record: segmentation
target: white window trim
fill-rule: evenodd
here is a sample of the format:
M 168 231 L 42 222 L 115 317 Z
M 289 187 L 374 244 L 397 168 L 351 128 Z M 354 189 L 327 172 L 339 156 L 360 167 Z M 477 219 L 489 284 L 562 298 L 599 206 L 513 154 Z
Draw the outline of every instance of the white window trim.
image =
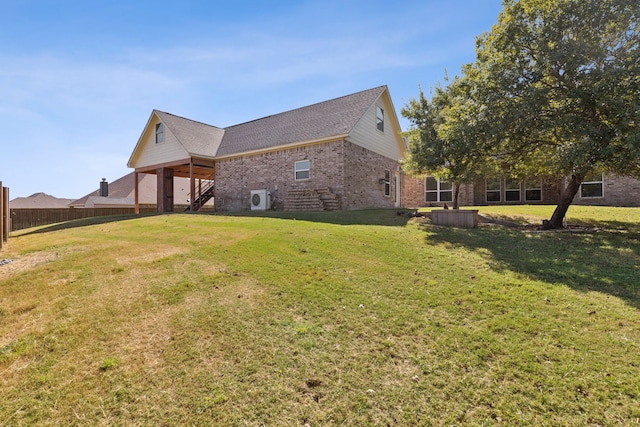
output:
M 507 203 L 521 202 L 522 200 L 522 183 L 521 181 L 517 181 L 518 186 L 517 189 L 515 188 L 509 188 L 508 186 L 508 182 L 513 180 L 510 179 L 510 178 L 506 178 L 508 179 L 505 179 L 505 190 L 504 201 Z M 513 194 L 516 190 L 518 192 L 518 199 L 516 200 L 508 200 L 507 194 L 511 192 Z
M 503 201 L 502 190 L 503 188 L 502 183 L 502 179 L 498 179 L 500 185 L 498 190 L 490 190 L 489 191 L 487 183 L 492 179 L 485 179 L 485 202 L 488 203 L 502 203 Z M 487 196 L 489 192 L 496 193 L 496 191 L 499 195 L 499 200 L 495 201 L 494 200 L 490 201 L 489 201 Z
M 541 182 L 536 182 L 536 186 L 529 186 L 527 182 L 528 181 L 525 181 L 524 186 L 524 196 L 525 202 L 530 201 L 534 202 L 538 202 L 542 201 L 542 186 Z M 527 198 L 527 191 L 537 190 L 540 191 L 540 198 L 538 199 L 531 199 Z
M 604 178 L 604 174 L 601 174 L 601 179 L 598 181 L 583 181 L 580 185 L 578 192 L 579 196 L 579 198 L 584 199 L 600 199 L 604 198 L 605 194 Z M 600 184 L 601 188 L 601 195 L 599 196 L 583 196 L 582 193 L 582 186 L 585 184 Z
M 441 203 L 453 202 L 453 184 L 450 190 L 441 190 L 441 180 L 436 178 L 432 176 L 428 176 L 424 178 L 425 197 L 425 202 L 429 202 L 434 203 L 434 202 Z M 428 178 L 433 178 L 436 182 L 436 190 L 428 190 L 427 181 Z M 451 200 L 441 200 L 441 193 L 451 193 Z M 427 200 L 427 196 L 430 192 L 431 194 L 436 193 L 436 200 Z M 449 181 L 443 181 L 448 182 Z
M 301 161 L 296 161 L 294 165 L 294 180 L 297 181 L 305 181 L 310 179 L 310 160 L 299 160 Z M 306 172 L 308 173 L 308 177 L 304 178 L 298 178 L 298 173 L 300 173 L 301 172 Z M 306 168 L 299 168 L 299 164 L 300 165 L 304 163 L 308 164 Z
M 391 171 L 387 169 L 385 169 L 384 190 L 384 196 L 387 197 L 391 197 L 391 192 L 392 194 L 391 187 Z

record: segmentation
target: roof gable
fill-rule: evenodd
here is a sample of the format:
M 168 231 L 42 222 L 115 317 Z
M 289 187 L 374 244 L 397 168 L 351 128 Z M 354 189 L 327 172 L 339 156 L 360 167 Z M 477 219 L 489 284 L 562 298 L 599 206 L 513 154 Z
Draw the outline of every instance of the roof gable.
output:
M 220 128 L 174 115 L 172 114 L 155 110 L 157 116 L 172 133 L 190 155 L 204 157 L 214 157 L 226 131 Z
M 228 156 L 250 151 L 261 150 L 294 143 L 315 141 L 335 137 L 346 137 L 375 100 L 386 90 L 386 85 L 375 88 L 270 116 L 249 122 L 226 128 L 224 136 L 217 152 L 217 156 Z
M 224 135 L 224 129 L 198 122 L 157 110 L 153 111 L 128 161 L 128 167 L 135 167 L 146 166 L 159 163 L 159 159 L 163 159 L 160 163 L 168 161 L 181 160 L 191 157 L 213 158 Z M 155 125 L 161 122 L 165 128 L 164 142 L 155 144 Z
M 406 145 L 402 137 L 402 132 L 389 92 L 385 90 L 370 106 L 366 112 L 354 127 L 347 139 L 351 142 L 361 146 L 386 157 L 397 160 L 402 159 L 406 153 Z M 384 128 L 381 132 L 377 126 L 377 111 L 378 107 L 382 109 L 384 118 Z
M 128 163 L 129 167 L 136 168 L 182 160 L 189 157 L 214 158 L 233 156 L 297 144 L 303 144 L 350 137 L 356 140 L 362 139 L 362 133 L 357 130 L 362 127 L 363 118 L 368 117 L 378 101 L 383 98 L 389 111 L 389 118 L 398 132 L 397 139 L 400 131 L 398 120 L 390 100 L 387 87 L 383 85 L 374 88 L 229 127 L 223 129 L 157 110 L 153 111 L 135 148 Z M 163 123 L 165 127 L 165 143 L 155 144 L 155 127 L 156 123 Z M 366 137 L 362 145 L 367 145 Z

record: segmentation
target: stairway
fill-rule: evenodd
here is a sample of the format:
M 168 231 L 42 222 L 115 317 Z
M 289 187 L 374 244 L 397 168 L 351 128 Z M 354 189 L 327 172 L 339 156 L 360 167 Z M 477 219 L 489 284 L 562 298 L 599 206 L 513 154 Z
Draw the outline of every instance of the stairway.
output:
M 196 212 L 200 210 L 202 206 L 210 200 L 214 195 L 214 181 L 208 181 L 206 185 L 203 188 L 201 193 L 196 192 L 195 198 L 193 201 L 193 211 Z M 186 207 L 185 212 L 189 212 L 191 211 L 190 207 Z
M 321 188 L 317 189 L 296 189 L 288 191 L 284 201 L 284 211 L 331 211 L 340 210 L 340 204 L 338 196 L 332 192 L 329 188 Z
M 337 195 L 328 188 L 321 188 L 317 190 L 319 197 L 322 202 L 325 211 L 335 211 L 340 210 L 340 201 Z

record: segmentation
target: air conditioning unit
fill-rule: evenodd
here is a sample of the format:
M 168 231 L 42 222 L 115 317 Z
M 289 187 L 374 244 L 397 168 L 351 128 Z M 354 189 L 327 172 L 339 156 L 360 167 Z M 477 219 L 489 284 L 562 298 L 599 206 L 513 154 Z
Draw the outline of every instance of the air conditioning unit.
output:
M 259 190 L 251 190 L 251 200 L 250 198 L 251 206 L 251 210 L 267 210 L 271 208 L 272 196 L 269 190 L 265 189 Z

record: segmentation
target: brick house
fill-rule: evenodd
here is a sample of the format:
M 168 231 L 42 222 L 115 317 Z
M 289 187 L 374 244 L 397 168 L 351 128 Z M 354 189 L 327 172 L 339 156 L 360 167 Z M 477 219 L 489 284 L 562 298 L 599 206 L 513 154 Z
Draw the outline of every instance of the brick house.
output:
M 157 205 L 160 212 L 174 211 L 174 177 L 188 177 L 190 185 L 189 210 L 196 211 L 205 202 L 213 198 L 215 210 L 222 211 L 263 210 L 348 210 L 370 208 L 390 208 L 403 206 L 403 174 L 399 165 L 407 150 L 387 86 L 381 86 L 349 95 L 225 128 L 220 128 L 159 111 L 153 111 L 131 155 L 128 166 L 134 169 L 134 183 L 138 182 L 137 174 L 155 174 L 157 181 Z M 138 189 L 136 185 L 134 205 L 139 206 Z
M 64 207 L 81 208 L 130 208 L 134 207 L 135 191 L 136 183 L 134 183 L 135 176 L 134 171 L 111 182 L 106 182 L 105 178 L 99 184 L 99 188 L 81 198 L 72 201 Z M 157 201 L 157 181 L 153 175 L 143 174 L 137 175 L 138 201 L 139 206 L 150 209 L 155 209 Z M 174 205 L 176 209 L 184 210 L 189 205 L 188 200 L 190 196 L 189 191 L 190 184 L 188 178 L 183 178 L 175 177 L 173 181 L 174 199 Z M 212 209 L 213 203 L 211 200 L 203 207 L 209 210 Z
M 511 204 L 557 204 L 562 190 L 566 184 L 563 179 L 556 182 L 547 182 L 540 180 L 515 180 L 504 176 L 480 180 L 470 185 L 462 185 L 460 190 L 459 201 L 460 206 Z M 640 180 L 631 177 L 597 173 L 586 177 L 574 199 L 573 204 L 580 205 L 626 206 L 640 206 Z M 451 183 L 441 182 L 433 177 L 428 176 L 423 178 L 407 178 L 405 184 L 405 206 L 440 206 L 446 204 L 451 205 L 453 195 Z

